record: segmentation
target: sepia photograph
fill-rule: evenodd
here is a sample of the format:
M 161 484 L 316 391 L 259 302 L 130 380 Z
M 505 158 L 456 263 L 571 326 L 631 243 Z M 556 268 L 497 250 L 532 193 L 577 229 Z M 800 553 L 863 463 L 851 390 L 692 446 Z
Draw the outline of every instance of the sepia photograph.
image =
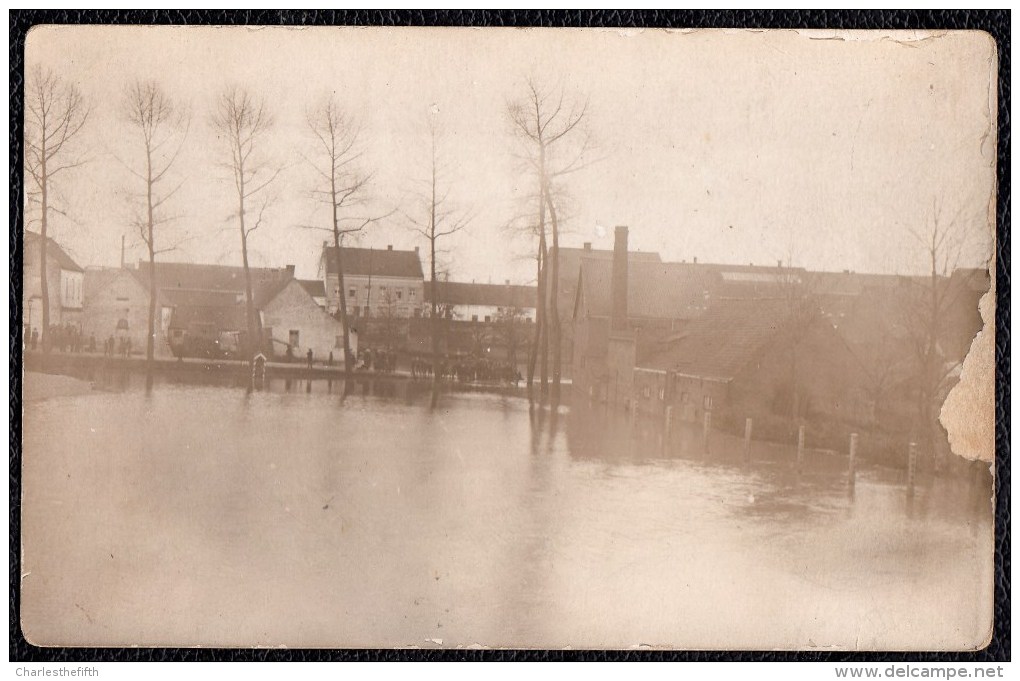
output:
M 10 248 L 21 269 L 22 388 L 20 627 L 32 646 L 208 648 L 879 651 L 977 651 L 990 644 L 995 614 L 995 257 L 998 60 L 995 40 L 981 31 L 39 25 L 26 38 L 23 95 L 23 234 Z

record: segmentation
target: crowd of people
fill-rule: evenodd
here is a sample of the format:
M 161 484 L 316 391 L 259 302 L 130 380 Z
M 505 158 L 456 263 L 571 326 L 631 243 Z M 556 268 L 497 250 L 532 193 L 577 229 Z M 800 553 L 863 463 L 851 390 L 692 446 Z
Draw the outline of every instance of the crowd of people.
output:
M 63 353 L 98 353 L 98 342 L 93 332 L 87 336 L 77 326 L 70 324 L 51 326 L 49 332 L 49 342 L 52 350 Z M 103 357 L 113 357 L 117 356 L 130 357 L 132 353 L 132 342 L 130 337 L 124 336 L 117 337 L 110 335 L 103 343 Z M 38 329 L 25 326 L 25 339 L 27 347 L 32 350 L 39 348 L 42 342 Z
M 483 382 L 503 382 L 516 386 L 522 379 L 520 372 L 514 365 L 506 362 L 499 362 L 486 359 L 465 358 L 452 360 L 446 357 L 438 362 L 436 370 L 439 380 L 455 380 L 466 383 Z M 431 378 L 433 374 L 433 363 L 429 358 L 412 358 L 411 367 L 412 378 Z
M 354 368 L 369 371 L 373 370 L 377 372 L 386 373 L 391 373 L 396 370 L 397 356 L 395 352 L 380 349 L 376 350 L 368 349 L 364 349 L 358 355 L 358 360 Z

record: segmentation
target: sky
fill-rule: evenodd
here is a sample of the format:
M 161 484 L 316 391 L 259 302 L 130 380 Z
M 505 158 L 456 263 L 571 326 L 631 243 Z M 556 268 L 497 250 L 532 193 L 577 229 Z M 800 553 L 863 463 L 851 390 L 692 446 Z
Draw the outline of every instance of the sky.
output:
M 314 278 L 329 213 L 312 199 L 314 146 L 305 118 L 307 109 L 331 94 L 361 123 L 362 168 L 374 174 L 365 212 L 386 217 L 357 237 L 358 246 L 427 249 L 410 227 L 427 167 L 428 121 L 442 128 L 439 150 L 451 203 L 473 217 L 467 228 L 448 239 L 441 261 L 451 278 L 464 281 L 534 283 L 533 244 L 508 227 L 534 189 L 534 179 L 522 168 L 506 105 L 523 97 L 527 78 L 566 94 L 566 102 L 586 102 L 585 129 L 593 143 L 586 166 L 565 181 L 563 245 L 611 248 L 614 225 L 628 225 L 631 249 L 660 252 L 664 260 L 762 264 L 789 263 L 814 269 L 903 274 L 926 272 L 925 252 L 916 236 L 930 230 L 935 213 L 952 226 L 962 266 L 984 266 L 993 249 L 996 77 L 994 42 L 983 33 L 729 31 L 449 28 L 297 28 L 62 26 L 33 28 L 26 45 L 27 72 L 41 64 L 80 88 L 92 107 L 74 152 L 88 163 L 60 178 L 55 190 L 61 213 L 51 217 L 51 234 L 84 266 L 118 265 L 125 234 L 128 262 L 144 256 L 131 221 L 131 199 L 141 188 L 127 168 L 139 161 L 140 145 L 120 113 L 124 90 L 132 81 L 155 79 L 191 112 L 187 138 L 172 172 L 181 187 L 168 206 L 175 219 L 163 238 L 178 246 L 166 259 L 240 265 L 234 189 L 221 165 L 225 151 L 209 120 L 217 94 L 236 84 L 263 98 L 275 121 L 261 154 L 281 169 L 264 225 L 250 239 L 253 265 L 295 265 L 299 277 Z

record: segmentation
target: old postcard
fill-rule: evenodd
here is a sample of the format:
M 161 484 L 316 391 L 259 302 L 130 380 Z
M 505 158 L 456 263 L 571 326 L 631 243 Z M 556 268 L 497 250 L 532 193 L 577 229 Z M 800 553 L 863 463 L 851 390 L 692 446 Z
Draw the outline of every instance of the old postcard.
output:
M 23 399 L 21 622 L 27 640 L 40 646 L 441 647 L 858 650 L 973 650 L 987 645 L 993 627 L 994 241 L 997 53 L 991 37 L 978 32 L 43 26 L 28 34 L 24 88 Z

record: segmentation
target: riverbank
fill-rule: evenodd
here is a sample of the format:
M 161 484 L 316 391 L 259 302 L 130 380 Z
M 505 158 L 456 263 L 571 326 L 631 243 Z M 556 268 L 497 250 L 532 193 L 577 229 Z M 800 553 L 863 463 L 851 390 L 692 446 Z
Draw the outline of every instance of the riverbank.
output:
M 67 353 L 53 352 L 47 355 L 39 351 L 25 351 L 24 356 L 24 369 L 34 375 L 94 376 L 104 373 L 118 372 L 145 373 L 147 360 L 141 356 L 107 356 L 100 353 Z M 324 381 L 352 381 L 359 383 L 374 381 L 394 381 L 427 385 L 431 379 L 413 377 L 410 372 L 402 370 L 387 372 L 358 370 L 348 375 L 342 365 L 313 365 L 310 369 L 306 364 L 296 363 L 266 362 L 265 381 L 285 380 Z M 156 374 L 169 377 L 178 376 L 190 380 L 225 379 L 248 383 L 250 370 L 247 362 L 235 360 L 190 358 L 182 359 L 161 357 L 154 360 Z M 484 392 L 523 397 L 527 397 L 526 386 L 494 382 L 465 382 L 446 380 L 441 383 L 443 391 Z

